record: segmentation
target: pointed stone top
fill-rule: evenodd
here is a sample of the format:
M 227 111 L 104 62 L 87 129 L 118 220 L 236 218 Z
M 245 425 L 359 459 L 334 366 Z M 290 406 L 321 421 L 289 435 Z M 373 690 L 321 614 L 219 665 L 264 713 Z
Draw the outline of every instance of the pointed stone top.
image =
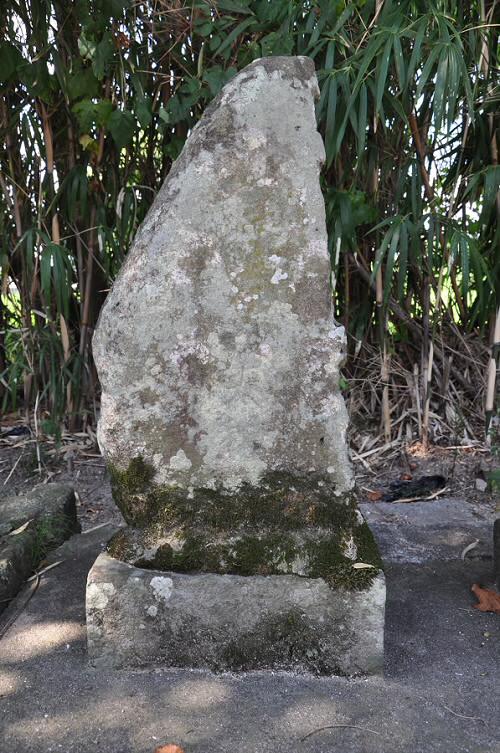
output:
M 314 489 L 340 498 L 353 487 L 345 440 L 347 415 L 338 387 L 338 370 L 342 357 L 343 330 L 336 326 L 332 316 L 325 211 L 318 177 L 325 150 L 316 128 L 314 100 L 319 93 L 312 60 L 302 56 L 257 59 L 228 83 L 193 130 L 149 212 L 104 307 L 94 339 L 94 354 L 102 385 L 102 412 L 98 434 L 101 448 L 115 474 L 118 501 L 131 522 L 154 514 L 154 493 L 143 494 L 140 486 L 166 494 L 173 490 L 194 498 L 218 491 L 226 495 L 248 493 L 249 504 L 264 489 L 293 485 L 294 478 L 309 479 Z

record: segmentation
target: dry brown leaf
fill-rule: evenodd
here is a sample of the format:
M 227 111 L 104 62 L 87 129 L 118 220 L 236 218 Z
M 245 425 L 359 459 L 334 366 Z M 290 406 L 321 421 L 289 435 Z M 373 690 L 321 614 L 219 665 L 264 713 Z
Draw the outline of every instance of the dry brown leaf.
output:
M 159 746 L 155 749 L 154 753 L 185 753 L 183 749 L 176 744 L 171 743 Z
M 373 490 L 375 491 L 370 491 L 367 493 L 367 497 L 369 501 L 376 501 L 380 500 L 382 496 L 382 492 L 381 491 Z
M 500 594 L 490 589 L 483 588 L 478 584 L 476 583 L 472 585 L 471 590 L 475 595 L 479 601 L 479 603 L 474 605 L 478 610 L 485 612 L 492 612 L 500 614 Z
M 400 480 L 407 481 L 412 480 L 413 478 L 412 474 L 408 473 L 404 473 L 400 475 Z

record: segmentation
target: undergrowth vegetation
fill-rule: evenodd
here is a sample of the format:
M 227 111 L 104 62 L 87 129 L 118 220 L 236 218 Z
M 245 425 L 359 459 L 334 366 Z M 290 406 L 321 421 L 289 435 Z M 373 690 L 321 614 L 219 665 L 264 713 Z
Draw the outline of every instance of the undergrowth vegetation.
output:
M 9 0 L 3 4 L 0 56 L 0 127 L 4 147 L 0 155 L 0 260 L 2 276 L 0 319 L 0 399 L 3 410 L 25 410 L 43 431 L 57 434 L 64 422 L 71 430 L 94 423 L 100 393 L 91 354 L 91 337 L 103 300 L 158 189 L 204 108 L 236 72 L 259 56 L 304 54 L 314 58 L 321 90 L 316 116 L 327 149 L 323 181 L 332 265 L 332 287 L 336 314 L 348 331 L 348 355 L 343 384 L 349 393 L 353 415 L 376 421 L 387 444 L 402 435 L 435 441 L 446 435 L 480 436 L 494 409 L 495 353 L 490 344 L 500 339 L 500 283 L 499 216 L 500 210 L 498 33 L 500 16 L 498 0 L 354 0 L 156 0 L 152 2 L 125 0 Z

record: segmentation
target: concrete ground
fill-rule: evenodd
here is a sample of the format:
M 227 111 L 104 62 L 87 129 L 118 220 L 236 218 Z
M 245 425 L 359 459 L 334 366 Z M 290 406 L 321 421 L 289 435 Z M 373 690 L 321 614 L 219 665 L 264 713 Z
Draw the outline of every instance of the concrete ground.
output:
M 486 514 L 466 503 L 451 499 L 407 505 L 379 504 L 364 507 L 385 557 L 388 590 L 385 676 L 360 679 L 324 678 L 268 672 L 233 675 L 214 675 L 204 672 L 163 670 L 133 671 L 97 671 L 87 666 L 85 648 L 84 593 L 87 571 L 113 530 L 110 526 L 73 537 L 50 557 L 64 562 L 43 575 L 38 588 L 23 610 L 24 591 L 3 615 L 2 622 L 18 617 L 0 640 L 0 753 L 50 753 L 151 753 L 159 743 L 176 742 L 188 753 L 296 753 L 500 753 L 499 615 L 482 613 L 471 607 L 475 600 L 469 589 L 473 582 L 491 583 L 491 510 Z M 462 548 L 478 539 L 478 544 L 462 562 Z

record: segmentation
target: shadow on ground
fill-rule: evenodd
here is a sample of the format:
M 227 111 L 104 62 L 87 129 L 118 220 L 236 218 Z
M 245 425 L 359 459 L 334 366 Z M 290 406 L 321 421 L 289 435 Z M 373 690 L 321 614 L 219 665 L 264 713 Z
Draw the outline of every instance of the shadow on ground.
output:
M 490 580 L 491 562 L 488 558 L 462 562 L 458 545 L 453 558 L 407 563 L 398 560 L 380 521 L 374 527 L 386 551 L 388 588 L 385 678 L 353 679 L 307 677 L 275 672 L 217 676 L 206 672 L 159 670 L 137 671 L 96 671 L 87 666 L 85 650 L 84 593 L 87 571 L 111 533 L 110 526 L 74 537 L 51 556 L 53 561 L 65 560 L 42 578 L 41 585 L 0 642 L 0 752 L 151 753 L 160 742 L 175 741 L 189 753 L 350 753 L 470 753 L 500 753 L 498 726 L 499 616 L 475 611 L 469 585 Z M 4 622 L 21 607 L 23 594 L 5 612 Z M 489 520 L 480 522 L 485 537 L 489 530 Z

